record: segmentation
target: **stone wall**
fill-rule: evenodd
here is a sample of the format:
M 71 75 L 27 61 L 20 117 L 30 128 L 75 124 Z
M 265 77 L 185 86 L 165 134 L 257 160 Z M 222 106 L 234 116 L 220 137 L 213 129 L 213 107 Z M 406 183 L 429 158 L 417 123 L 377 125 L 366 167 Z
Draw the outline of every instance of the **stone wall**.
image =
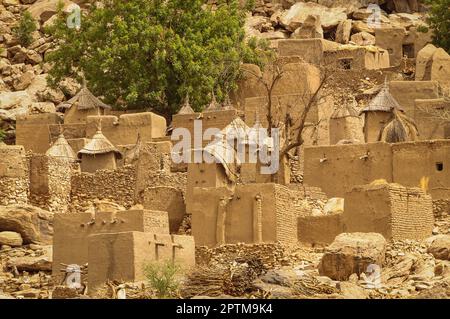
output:
M 350 192 L 345 195 L 344 221 L 347 232 L 376 232 L 382 234 L 386 239 L 399 240 L 410 239 L 417 240 L 421 240 L 431 235 L 434 225 L 434 221 L 431 196 L 427 195 L 424 191 L 418 188 L 403 187 L 397 184 L 382 184 L 380 185 L 373 185 L 357 186 Z
M 71 208 L 76 211 L 86 211 L 96 199 L 107 200 L 114 202 L 128 208 L 134 204 L 134 190 L 136 181 L 135 170 L 135 166 L 128 165 L 114 170 L 100 170 L 93 173 L 76 173 L 72 176 L 71 185 L 72 183 L 71 197 L 72 199 Z
M 330 146 L 319 146 L 305 147 L 304 156 L 304 184 L 319 187 L 330 197 L 341 197 L 355 185 L 369 184 L 376 179 L 384 179 L 388 181 L 392 181 L 392 152 L 389 144 L 385 143 L 370 143 L 368 144 L 336 145 Z M 363 157 L 368 154 L 367 158 Z
M 14 146 L 0 145 L 0 205 L 25 204 L 28 202 L 29 185 L 28 172 L 28 166 L 25 154 L 25 149 L 21 146 Z
M 298 238 L 299 242 L 304 243 L 311 244 L 312 246 L 319 245 L 327 245 L 333 242 L 336 236 L 344 231 L 343 215 L 342 211 L 337 213 L 318 216 L 302 216 L 298 218 L 298 222 L 297 226 L 298 232 Z
M 285 243 L 297 243 L 296 221 L 297 223 L 297 212 L 296 207 L 293 200 L 295 197 L 294 192 L 289 190 L 288 188 L 282 185 L 275 184 L 275 195 L 276 201 L 275 208 L 276 218 L 275 216 L 276 224 L 276 236 L 278 241 Z
M 296 213 L 292 192 L 285 186 L 271 183 L 261 184 L 255 184 L 237 185 L 233 191 L 225 187 L 195 187 L 193 191 L 192 220 L 192 233 L 199 245 L 214 246 L 218 244 L 243 242 L 248 243 L 273 242 L 279 241 L 286 244 L 296 243 Z
M 171 153 L 172 145 L 170 141 L 164 141 L 162 142 L 158 142 L 146 143 L 140 152 L 138 161 L 136 165 L 136 185 L 134 191 L 134 198 L 137 203 L 142 203 L 145 190 L 148 188 L 160 186 L 168 186 L 176 188 L 183 192 L 184 195 L 186 191 L 187 173 L 183 172 L 171 172 Z
M 156 114 L 149 112 L 142 112 L 144 113 L 125 114 L 118 117 L 114 116 L 88 116 L 86 122 L 86 137 L 91 138 L 97 130 L 99 120 L 101 123 L 102 132 L 109 141 L 115 145 L 120 145 L 135 144 L 139 133 L 142 142 L 150 141 L 154 138 L 165 136 L 166 128 L 166 122 L 165 118 Z
M 16 144 L 24 146 L 26 151 L 32 151 L 36 153 L 44 154 L 49 148 L 52 142 L 49 127 L 50 124 L 58 124 L 62 123 L 61 118 L 55 113 L 44 113 L 42 114 L 34 114 L 19 116 L 17 117 L 16 126 Z
M 368 184 L 377 179 L 383 179 L 387 181 L 413 187 L 417 186 L 422 178 L 429 178 L 429 192 L 433 197 L 433 199 L 448 198 L 450 193 L 450 140 L 435 140 L 433 141 L 409 142 L 389 144 L 383 142 L 363 144 L 305 147 L 304 184 L 319 187 L 330 197 L 341 197 L 356 185 Z
M 30 158 L 30 203 L 36 206 L 49 211 L 60 212 L 65 212 L 67 209 L 70 201 L 71 183 L 71 177 L 73 168 L 73 164 L 64 160 L 50 157 L 39 154 L 33 154 Z

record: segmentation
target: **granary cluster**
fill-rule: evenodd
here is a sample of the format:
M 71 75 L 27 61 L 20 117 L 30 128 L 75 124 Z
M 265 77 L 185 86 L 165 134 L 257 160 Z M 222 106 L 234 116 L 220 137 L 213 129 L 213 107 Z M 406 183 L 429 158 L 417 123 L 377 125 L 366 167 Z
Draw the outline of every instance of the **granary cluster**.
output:
M 117 111 L 93 95 L 86 84 L 71 98 L 58 104 L 54 112 L 17 114 L 14 145 L 0 144 L 0 206 L 32 205 L 54 213 L 53 258 L 52 274 L 56 281 L 62 281 L 61 265 L 87 265 L 87 284 L 92 292 L 108 280 L 139 281 L 144 279 L 143 269 L 147 263 L 168 260 L 191 270 L 195 265 L 196 246 L 218 247 L 235 244 L 328 245 L 343 233 L 378 233 L 386 240 L 422 240 L 432 235 L 435 218 L 450 210 L 450 101 L 450 55 L 431 45 L 428 33 L 420 34 L 414 26 L 406 30 L 392 26 L 376 29 L 370 34 L 363 31 L 351 35 L 346 20 L 339 22 L 335 41 L 324 38 L 323 24 L 318 15 L 309 15 L 298 25 L 285 15 L 278 22 L 292 34 L 291 38 L 271 39 L 280 68 L 261 69 L 253 64 L 242 64 L 242 77 L 236 90 L 221 104 L 212 93 L 210 104 L 201 112 L 191 105 L 187 96 L 168 126 L 166 118 L 152 112 Z M 237 142 L 226 137 L 227 132 L 239 130 L 249 132 L 254 128 L 270 129 L 275 127 L 281 130 L 280 139 L 253 140 L 248 137 Z M 178 129 L 189 131 L 191 139 L 186 162 L 174 162 L 174 147 L 178 141 L 170 134 Z M 215 128 L 222 142 L 214 144 L 194 141 L 200 121 L 200 134 Z M 415 61 L 415 79 L 399 77 L 405 58 Z M 268 174 L 261 169 L 268 164 L 261 159 L 264 151 L 274 156 L 268 161 L 277 161 L 277 170 Z M 349 94 L 344 83 L 360 82 L 361 78 L 372 85 Z M 197 152 L 207 153 L 214 161 L 192 160 Z M 283 154 L 284 147 L 294 142 L 291 136 L 298 136 L 299 144 Z M 265 84 L 276 76 L 280 76 L 269 94 Z M 224 150 L 231 151 L 233 162 L 221 156 Z M 295 10 L 307 5 L 300 2 L 291 7 Z M 332 76 L 324 77 L 331 69 Z M 244 159 L 237 157 L 243 151 Z

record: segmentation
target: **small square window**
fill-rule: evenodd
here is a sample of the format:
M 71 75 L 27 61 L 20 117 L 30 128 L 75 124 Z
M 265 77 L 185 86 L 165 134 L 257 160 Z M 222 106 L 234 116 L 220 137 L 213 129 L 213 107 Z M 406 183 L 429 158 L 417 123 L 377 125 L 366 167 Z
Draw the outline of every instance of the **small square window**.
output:
M 443 169 L 444 167 L 442 162 L 437 162 L 436 165 L 436 170 L 439 171 L 443 171 Z
M 352 64 L 353 60 L 352 58 L 342 58 L 344 59 L 339 59 L 339 67 L 342 69 L 346 70 L 350 70 L 352 68 Z

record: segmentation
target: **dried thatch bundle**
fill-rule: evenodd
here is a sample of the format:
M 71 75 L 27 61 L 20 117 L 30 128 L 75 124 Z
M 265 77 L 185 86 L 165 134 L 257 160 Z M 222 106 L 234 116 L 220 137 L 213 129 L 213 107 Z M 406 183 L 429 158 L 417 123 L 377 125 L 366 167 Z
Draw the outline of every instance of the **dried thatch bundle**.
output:
M 136 143 L 134 147 L 126 152 L 125 157 L 125 164 L 132 164 L 136 162 L 137 162 L 138 159 L 143 147 L 140 134 L 138 132 L 138 135 Z
M 358 112 L 355 107 L 356 102 L 354 99 L 354 101 L 352 104 L 346 103 L 343 107 L 339 108 L 336 109 L 332 114 L 330 118 L 333 119 L 337 119 L 349 117 L 358 117 L 359 119 L 359 115 Z
M 56 141 L 53 144 L 47 151 L 46 154 L 48 156 L 62 159 L 71 161 L 75 161 L 76 157 L 75 153 L 71 147 L 68 143 L 63 134 L 60 134 Z
M 254 290 L 253 281 L 264 271 L 264 267 L 261 261 L 253 258 L 239 258 L 224 267 L 220 266 L 210 267 L 212 266 L 197 268 L 187 276 L 187 280 L 179 291 L 183 298 L 190 298 L 201 295 L 216 296 L 222 295 L 241 296 Z
M 85 145 L 78 153 L 78 158 L 81 158 L 82 154 L 93 155 L 104 154 L 108 153 L 113 152 L 115 153 L 117 158 L 122 158 L 122 153 L 103 135 L 101 131 L 97 131 L 88 144 Z
M 59 109 L 67 109 L 73 106 L 77 107 L 78 110 L 85 110 L 99 108 L 106 109 L 110 109 L 111 107 L 100 100 L 96 97 L 88 90 L 86 86 L 82 86 L 84 87 L 73 97 L 67 101 L 61 103 L 58 106 Z
M 418 135 L 418 131 L 417 127 L 414 122 L 405 115 L 395 110 L 393 114 L 393 119 L 381 130 L 379 140 L 391 143 L 410 141 L 416 140 Z

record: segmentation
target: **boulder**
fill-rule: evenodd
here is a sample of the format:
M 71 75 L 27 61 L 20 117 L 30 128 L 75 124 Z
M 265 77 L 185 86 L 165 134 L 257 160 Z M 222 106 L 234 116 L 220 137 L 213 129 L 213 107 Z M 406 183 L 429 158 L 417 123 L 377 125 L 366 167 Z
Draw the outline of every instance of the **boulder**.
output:
M 348 282 L 342 281 L 344 282 L 338 282 L 337 287 L 340 291 L 341 294 L 343 295 L 344 299 L 367 299 L 370 297 L 369 296 L 365 289 L 352 282 Z
M 324 213 L 327 214 L 332 214 L 342 212 L 344 211 L 344 198 L 330 198 L 325 205 L 323 209 Z
M 392 25 L 395 26 L 404 27 L 405 29 L 409 29 L 410 27 L 420 25 L 418 24 L 423 24 L 423 19 L 422 21 L 421 16 L 409 14 L 407 13 L 399 13 L 395 14 L 392 14 L 388 15 L 389 20 Z
M 2 245 L 6 245 L 12 247 L 17 247 L 22 246 L 23 242 L 21 235 L 18 233 L 10 231 L 1 231 L 0 234 L 0 246 Z
M 31 63 L 33 65 L 41 63 L 43 60 L 41 55 L 35 51 L 33 50 L 29 50 L 27 53 L 26 58 L 27 56 L 27 62 Z
M 342 233 L 336 237 L 332 244 L 327 248 L 319 264 L 319 271 L 320 275 L 327 276 L 335 280 L 347 280 L 353 273 L 360 274 L 366 271 L 370 264 L 374 264 L 380 266 L 383 264 L 385 258 L 386 242 L 385 238 L 381 234 L 375 233 Z
M 335 41 L 339 43 L 345 44 L 349 43 L 352 26 L 352 20 L 348 19 L 339 23 L 337 27 Z
M 370 33 L 364 32 L 358 32 L 360 33 L 356 33 L 351 36 L 350 40 L 356 44 L 361 46 L 374 45 L 375 45 L 375 36 L 371 35 Z
M 311 15 L 306 18 L 306 19 L 304 23 L 297 29 L 294 32 L 291 36 L 291 38 L 300 39 L 319 38 L 323 38 L 323 31 L 320 20 L 320 16 L 316 15 Z
M 432 254 L 436 259 L 446 260 L 450 260 L 450 235 L 437 235 L 429 238 L 426 241 L 428 245 L 428 253 Z
M 0 109 L 5 109 L 5 110 L 17 108 L 27 108 L 31 105 L 32 101 L 30 95 L 25 91 L 18 91 L 14 92 L 4 92 L 0 93 Z
M 25 90 L 31 83 L 35 76 L 34 71 L 27 71 L 17 78 L 15 80 L 13 84 L 14 89 L 17 90 Z
M 14 257 L 10 258 L 6 264 L 8 268 L 16 267 L 18 271 L 36 272 L 43 271 L 49 272 L 52 271 L 52 250 L 51 246 L 47 246 L 45 255 L 35 257 L 29 256 Z
M 13 231 L 19 233 L 23 239 L 23 243 L 27 244 L 39 242 L 44 243 L 51 243 L 53 232 L 53 213 L 48 212 L 37 207 L 29 205 L 12 205 L 8 206 L 0 206 L 0 231 Z
M 56 112 L 56 108 L 54 103 L 50 102 L 34 102 L 36 103 L 32 103 L 29 113 L 35 114 L 40 113 L 54 113 Z
M 370 34 L 374 34 L 375 32 L 376 31 L 372 28 L 368 26 L 367 22 L 358 20 L 356 21 L 352 21 L 352 31 L 355 33 L 361 32 L 365 32 Z
M 327 7 L 333 8 L 337 7 L 340 8 L 344 8 L 347 14 L 351 14 L 361 8 L 366 7 L 367 7 L 370 2 L 371 1 L 365 0 L 317 0 L 318 4 L 323 5 Z
M 310 15 L 316 15 L 320 16 L 321 25 L 324 30 L 328 30 L 334 28 L 341 22 L 347 19 L 347 15 L 344 8 L 329 8 L 315 3 L 309 2 L 305 3 L 299 2 L 294 4 L 291 8 L 283 13 L 280 19 L 280 24 L 284 26 L 287 30 L 293 31 L 300 27 Z
M 38 0 L 32 5 L 27 9 L 33 17 L 35 19 L 43 23 L 48 20 L 54 15 L 56 14 L 58 5 L 61 1 L 64 7 L 62 9 L 67 9 L 73 2 L 66 0 Z

